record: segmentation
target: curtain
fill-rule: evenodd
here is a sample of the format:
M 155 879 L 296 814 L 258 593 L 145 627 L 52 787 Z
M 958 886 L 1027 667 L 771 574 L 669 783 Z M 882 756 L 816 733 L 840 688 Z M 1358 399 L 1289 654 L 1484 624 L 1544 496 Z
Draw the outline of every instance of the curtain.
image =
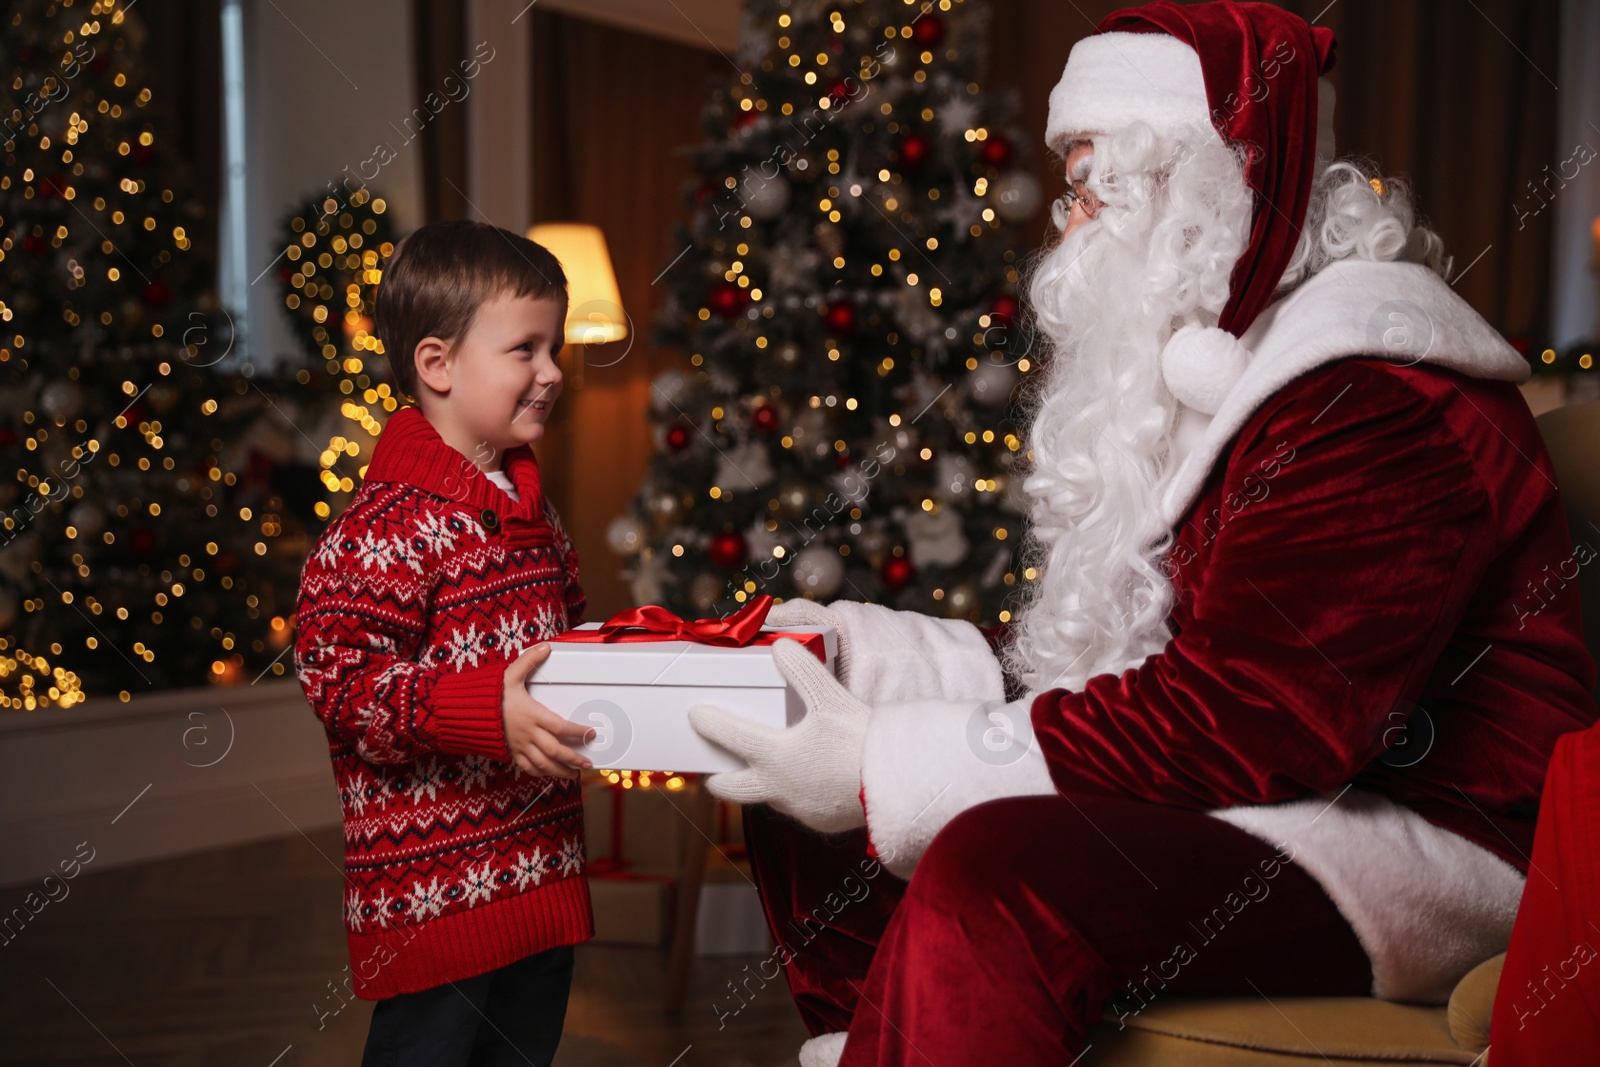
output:
M 467 189 L 467 112 L 464 107 L 445 107 L 434 120 L 423 125 L 419 138 L 423 193 L 423 216 L 425 222 L 474 217 L 461 190 Z M 449 0 L 414 0 L 411 6 L 414 84 L 420 86 L 440 86 L 448 75 L 460 76 L 456 65 L 473 51 L 467 40 L 467 5 Z
M 222 173 L 222 92 L 220 0 L 154 0 L 127 11 L 127 18 L 144 26 L 141 60 L 152 97 L 151 117 L 159 126 L 163 143 L 183 159 L 189 171 L 193 191 L 205 209 L 205 218 L 190 228 L 197 248 L 215 266 Z

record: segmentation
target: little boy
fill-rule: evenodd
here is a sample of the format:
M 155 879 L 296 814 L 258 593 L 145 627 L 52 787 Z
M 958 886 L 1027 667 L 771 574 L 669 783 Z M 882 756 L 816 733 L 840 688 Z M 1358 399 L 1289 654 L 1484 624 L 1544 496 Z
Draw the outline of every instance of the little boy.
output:
M 399 389 L 419 403 L 394 412 L 366 463 L 360 491 L 320 538 L 303 571 L 297 611 L 296 670 L 310 704 L 326 727 L 345 820 L 345 917 L 355 994 L 376 1001 L 363 1065 L 550 1064 L 562 1029 L 576 944 L 592 937 L 578 773 L 592 765 L 568 746 L 593 734 L 528 697 L 525 679 L 549 654 L 543 640 L 580 622 L 585 606 L 575 550 L 542 490 L 531 443 L 540 440 L 563 379 L 557 363 L 567 306 L 566 279 L 556 257 L 534 242 L 490 225 L 461 221 L 425 225 L 399 244 L 379 288 L 375 325 Z M 340 456 L 334 473 L 350 472 L 360 461 Z

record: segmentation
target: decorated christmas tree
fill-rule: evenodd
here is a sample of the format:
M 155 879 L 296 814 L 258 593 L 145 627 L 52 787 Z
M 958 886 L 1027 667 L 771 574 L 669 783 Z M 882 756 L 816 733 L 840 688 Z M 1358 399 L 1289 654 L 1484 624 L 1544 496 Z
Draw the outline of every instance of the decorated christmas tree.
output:
M 319 477 L 329 496 L 315 505 L 319 519 L 332 519 L 354 496 L 383 425 L 403 400 L 387 381 L 368 371 L 367 363 L 384 353 L 382 343 L 373 332 L 376 291 L 383 269 L 397 242 L 385 201 L 364 185 L 352 189 L 330 180 L 325 193 L 317 195 L 286 219 L 280 238 L 283 254 L 277 273 L 294 333 L 302 347 L 310 392 L 327 396 L 330 419 L 323 420 Z
M 699 180 L 685 192 L 690 221 L 678 228 L 679 254 L 663 272 L 670 294 L 656 329 L 657 342 L 685 352 L 689 365 L 661 373 L 652 390 L 659 453 L 632 506 L 608 530 L 611 547 L 629 558 L 635 601 L 663 603 L 682 614 L 724 614 L 759 594 L 857 599 L 986 623 L 1008 620 L 1007 596 L 1024 577 L 1012 568 L 1024 510 L 1014 466 L 1021 457 L 1010 401 L 1031 364 L 1014 334 L 1021 264 L 1011 228 L 1035 216 L 1041 189 L 1026 169 L 1011 98 L 980 89 L 988 10 L 976 0 L 910 4 L 901 0 L 752 0 L 746 6 L 735 78 L 714 90 L 702 120 L 710 139 L 693 154 Z
M 273 380 L 237 360 L 229 317 L 214 305 L 209 256 L 194 245 L 203 214 L 182 160 L 164 146 L 162 115 L 143 77 L 139 18 L 121 3 L 25 0 L 0 30 L 4 169 L 0 178 L 0 435 L 15 469 L 0 492 L 0 707 L 29 709 L 74 704 L 88 694 L 129 696 L 167 687 L 241 683 L 286 674 L 290 614 L 307 536 L 284 498 L 306 502 L 292 462 L 298 413 L 286 393 L 307 377 Z

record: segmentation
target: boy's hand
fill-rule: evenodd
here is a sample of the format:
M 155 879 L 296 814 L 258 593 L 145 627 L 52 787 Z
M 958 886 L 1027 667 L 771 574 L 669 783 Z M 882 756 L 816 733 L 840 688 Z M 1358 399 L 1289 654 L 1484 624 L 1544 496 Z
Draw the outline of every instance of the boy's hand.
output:
M 506 739 L 515 765 L 528 774 L 577 779 L 580 770 L 593 767 L 592 761 L 576 753 L 561 741 L 588 742 L 596 734 L 595 729 L 565 719 L 527 694 L 527 678 L 549 655 L 549 643 L 544 641 L 525 652 L 505 670 L 502 712 Z

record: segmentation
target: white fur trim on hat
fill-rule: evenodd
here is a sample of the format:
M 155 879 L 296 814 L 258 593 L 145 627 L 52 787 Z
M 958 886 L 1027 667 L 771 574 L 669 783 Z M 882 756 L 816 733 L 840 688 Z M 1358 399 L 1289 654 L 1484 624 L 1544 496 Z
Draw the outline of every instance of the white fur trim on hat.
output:
M 1045 144 L 1058 151 L 1069 141 L 1119 129 L 1135 121 L 1144 121 L 1163 133 L 1193 123 L 1214 130 L 1199 56 L 1190 46 L 1165 33 L 1112 32 L 1085 37 L 1073 47 L 1062 76 L 1050 94 Z M 1336 158 L 1333 119 L 1336 96 L 1332 81 L 1319 75 L 1315 150 L 1319 168 Z
M 1068 141 L 1122 128 L 1137 120 L 1148 123 L 1161 134 L 1197 124 L 1211 130 L 1210 111 L 1199 57 L 1191 47 L 1167 33 L 1106 32 L 1083 38 L 1074 45 L 1061 78 L 1050 94 L 1046 144 L 1058 150 Z
M 1215 414 L 1249 366 L 1251 353 L 1230 333 L 1219 328 L 1191 324 L 1178 328 L 1162 350 L 1161 367 L 1163 378 L 1170 392 L 1186 406 L 1207 414 Z

